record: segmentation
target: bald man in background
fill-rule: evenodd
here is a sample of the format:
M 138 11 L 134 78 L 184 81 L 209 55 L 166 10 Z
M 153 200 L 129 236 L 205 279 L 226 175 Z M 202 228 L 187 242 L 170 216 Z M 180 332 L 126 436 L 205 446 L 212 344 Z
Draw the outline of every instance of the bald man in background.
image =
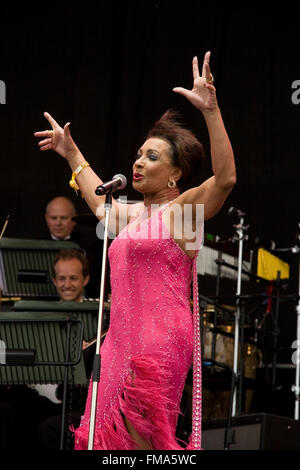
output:
M 45 218 L 46 222 L 50 235 L 53 240 L 71 240 L 72 236 L 76 223 L 73 219 L 76 215 L 76 210 L 74 205 L 72 201 L 66 197 L 60 196 L 54 198 L 47 204 L 45 212 Z

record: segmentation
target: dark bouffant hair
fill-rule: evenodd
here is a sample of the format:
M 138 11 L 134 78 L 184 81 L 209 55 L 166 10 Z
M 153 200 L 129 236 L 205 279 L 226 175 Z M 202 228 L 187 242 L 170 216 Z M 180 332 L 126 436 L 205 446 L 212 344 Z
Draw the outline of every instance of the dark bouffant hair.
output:
M 82 266 L 82 272 L 85 279 L 89 274 L 89 264 L 86 256 L 83 250 L 70 248 L 71 249 L 65 249 L 58 252 L 55 257 L 53 261 L 52 268 L 52 274 L 54 279 L 56 275 L 55 270 L 55 266 L 57 262 L 61 260 L 65 261 L 70 260 L 75 258 L 79 260 L 81 262 Z
M 199 172 L 204 160 L 204 147 L 195 136 L 193 132 L 183 127 L 179 121 L 180 115 L 173 110 L 167 110 L 154 125 L 152 129 L 147 133 L 147 138 L 156 137 L 164 139 L 168 141 L 171 147 L 171 154 L 172 164 L 182 170 L 182 175 L 178 183 L 179 188 L 182 189 L 187 185 L 193 176 Z

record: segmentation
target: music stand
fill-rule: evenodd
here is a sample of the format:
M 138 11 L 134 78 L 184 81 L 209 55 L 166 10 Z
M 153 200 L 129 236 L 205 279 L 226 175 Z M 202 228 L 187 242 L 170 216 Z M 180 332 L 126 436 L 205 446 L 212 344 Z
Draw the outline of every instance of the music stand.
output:
M 73 319 L 77 319 L 81 320 L 84 326 L 83 337 L 84 341 L 89 341 L 97 335 L 99 305 L 98 301 L 90 301 L 78 302 L 72 301 L 38 300 L 21 300 L 15 302 L 11 309 L 12 311 L 41 312 L 60 312 L 69 316 Z M 108 302 L 104 302 L 103 329 L 108 330 L 110 306 Z
M 63 450 L 66 412 L 66 403 L 68 379 L 71 373 L 76 384 L 86 384 L 87 380 L 82 355 L 83 327 L 82 321 L 73 319 L 66 315 L 55 312 L 6 312 L 0 314 L 0 338 L 8 353 L 12 350 L 16 352 L 21 351 L 34 352 L 28 365 L 21 365 L 18 358 L 15 365 L 8 363 L 0 364 L 0 383 L 8 385 L 33 384 L 63 384 L 62 415 L 60 449 Z M 18 356 L 22 358 L 22 353 Z
M 43 299 L 57 299 L 57 292 L 52 280 L 52 263 L 56 254 L 63 249 L 72 248 L 81 249 L 77 243 L 69 241 L 56 241 L 7 238 L 0 239 L 0 289 L 3 297 L 13 297 Z

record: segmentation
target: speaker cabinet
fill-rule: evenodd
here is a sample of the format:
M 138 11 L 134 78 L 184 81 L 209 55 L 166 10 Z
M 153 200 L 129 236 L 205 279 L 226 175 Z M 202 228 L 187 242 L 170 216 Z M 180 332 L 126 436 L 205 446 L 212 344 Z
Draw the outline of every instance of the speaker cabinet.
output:
M 245 415 L 234 417 L 231 420 L 229 437 L 231 438 L 230 444 L 227 448 L 231 450 L 300 450 L 300 425 L 298 421 L 285 417 L 262 413 L 261 414 Z M 202 446 L 204 450 L 224 450 L 225 438 L 225 432 L 227 424 L 226 419 L 216 419 L 211 421 L 203 422 L 202 429 Z

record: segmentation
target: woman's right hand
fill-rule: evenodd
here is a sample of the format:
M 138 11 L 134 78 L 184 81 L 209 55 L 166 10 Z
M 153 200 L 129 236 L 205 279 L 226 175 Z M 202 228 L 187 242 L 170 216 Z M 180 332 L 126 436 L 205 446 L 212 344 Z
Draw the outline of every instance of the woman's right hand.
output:
M 59 125 L 53 118 L 49 113 L 45 112 L 44 115 L 50 124 L 52 128 L 51 130 L 47 130 L 35 132 L 34 136 L 38 138 L 44 138 L 38 144 L 41 151 L 53 150 L 68 160 L 71 160 L 73 155 L 79 151 L 75 143 L 72 138 L 69 127 L 71 122 L 65 124 L 64 128 L 60 127 Z

